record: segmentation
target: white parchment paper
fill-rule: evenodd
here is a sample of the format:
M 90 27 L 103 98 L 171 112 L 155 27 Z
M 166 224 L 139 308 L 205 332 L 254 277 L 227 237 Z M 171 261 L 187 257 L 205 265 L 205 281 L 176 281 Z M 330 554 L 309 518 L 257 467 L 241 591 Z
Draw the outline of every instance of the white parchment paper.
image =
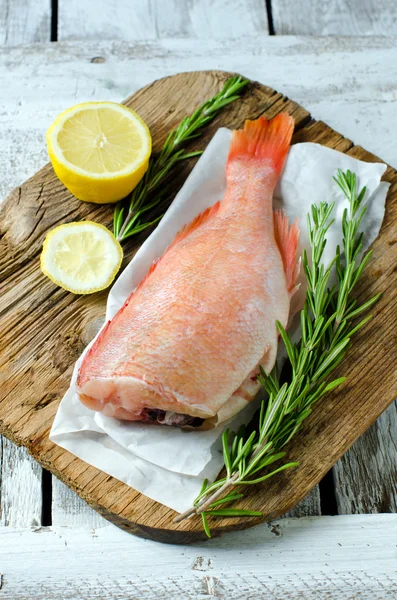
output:
M 230 422 L 210 431 L 184 431 L 171 427 L 119 421 L 89 410 L 79 402 L 75 389 L 76 376 L 84 353 L 75 366 L 70 387 L 59 406 L 50 435 L 50 439 L 90 464 L 126 483 L 147 496 L 181 512 L 189 507 L 200 489 L 204 478 L 214 479 L 223 465 L 220 437 L 225 427 L 237 428 L 242 422 L 248 422 L 257 408 L 254 402 Z M 383 218 L 388 184 L 379 181 L 387 166 L 379 163 L 366 163 L 316 144 L 302 143 L 293 146 L 290 150 L 283 174 L 276 190 L 274 204 L 285 209 L 291 220 L 298 217 L 301 230 L 300 248 L 308 247 L 306 216 L 312 204 L 322 201 L 336 201 L 336 220 L 329 232 L 325 261 L 330 260 L 341 241 L 340 226 L 343 210 L 348 205 L 337 185 L 331 180 L 338 168 L 352 170 L 357 174 L 359 187 L 367 186 L 367 211 L 362 226 L 367 247 L 377 237 Z M 225 190 L 225 167 L 232 132 L 223 128 L 216 133 L 157 228 L 145 242 L 110 290 L 106 312 L 106 320 L 111 319 L 147 272 L 152 262 L 161 256 L 182 226 L 190 221 L 198 214 L 222 198 Z

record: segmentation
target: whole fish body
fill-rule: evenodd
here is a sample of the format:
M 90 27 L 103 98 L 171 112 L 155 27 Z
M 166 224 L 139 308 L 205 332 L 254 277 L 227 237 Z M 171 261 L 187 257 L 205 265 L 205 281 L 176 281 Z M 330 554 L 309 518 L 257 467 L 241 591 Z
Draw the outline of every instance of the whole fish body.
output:
M 226 170 L 227 185 L 224 198 L 201 214 L 180 232 L 161 258 L 153 264 L 146 277 L 100 334 L 86 355 L 80 368 L 77 383 L 79 397 L 86 406 L 109 416 L 132 421 L 155 421 L 183 426 L 211 427 L 231 417 L 244 407 L 257 393 L 259 385 L 256 379 L 260 364 L 269 373 L 275 362 L 278 344 L 277 319 L 286 327 L 290 310 L 290 301 L 298 273 L 296 253 L 299 232 L 296 223 L 291 228 L 285 215 L 272 212 L 272 196 L 288 151 L 293 130 L 293 119 L 284 112 L 270 121 L 262 117 L 255 121 L 246 121 L 244 129 L 233 133 Z

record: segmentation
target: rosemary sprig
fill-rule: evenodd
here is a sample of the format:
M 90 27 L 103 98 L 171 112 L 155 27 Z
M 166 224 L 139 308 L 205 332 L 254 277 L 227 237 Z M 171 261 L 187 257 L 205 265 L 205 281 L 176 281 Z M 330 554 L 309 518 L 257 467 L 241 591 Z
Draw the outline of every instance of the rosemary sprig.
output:
M 162 201 L 167 190 L 166 185 L 170 172 L 177 162 L 200 155 L 203 151 L 186 152 L 182 144 L 202 135 L 201 128 L 208 124 L 218 113 L 221 109 L 238 99 L 243 89 L 247 85 L 248 80 L 235 76 L 227 80 L 222 90 L 215 96 L 200 106 L 192 115 L 185 117 L 177 127 L 169 133 L 160 154 L 150 159 L 148 170 L 131 195 L 116 205 L 113 223 L 114 234 L 118 241 L 122 241 L 158 222 L 163 214 L 150 221 L 146 220 L 147 213 Z
M 366 188 L 357 193 L 356 175 L 349 171 L 343 173 L 340 169 L 334 179 L 348 201 L 350 207 L 344 211 L 342 222 L 342 250 L 338 247 L 333 261 L 326 267 L 322 261 L 326 244 L 326 234 L 333 221 L 332 216 L 334 204 L 321 203 L 311 207 L 311 212 L 308 216 L 308 228 L 310 243 L 310 259 L 305 251 L 303 255 L 303 266 L 307 281 L 306 302 L 300 314 L 302 336 L 300 343 L 293 343 L 291 337 L 281 324 L 276 323 L 286 348 L 291 369 L 291 375 L 288 382 L 281 383 L 277 367 L 268 375 L 262 370 L 258 378 L 268 395 L 261 405 L 258 425 L 249 435 L 242 429 L 232 438 L 227 429 L 222 438 L 226 475 L 209 484 L 206 480 L 192 508 L 174 520 L 180 521 L 194 514 L 201 514 L 204 529 L 209 537 L 208 516 L 225 517 L 257 516 L 261 513 L 230 508 L 218 510 L 220 504 L 232 503 L 243 497 L 243 493 L 235 493 L 235 486 L 256 485 L 284 470 L 298 465 L 298 462 L 287 462 L 272 470 L 269 466 L 285 457 L 284 447 L 298 431 L 311 412 L 314 405 L 322 396 L 342 384 L 346 378 L 329 379 L 330 374 L 339 365 L 346 353 L 352 337 L 372 317 L 366 317 L 357 323 L 354 319 L 376 303 L 380 295 L 375 296 L 359 306 L 352 296 L 353 290 L 371 256 L 371 251 L 362 257 L 362 235 L 359 231 L 360 224 L 366 209 L 363 204 Z M 331 285 L 331 274 L 336 271 L 337 284 Z

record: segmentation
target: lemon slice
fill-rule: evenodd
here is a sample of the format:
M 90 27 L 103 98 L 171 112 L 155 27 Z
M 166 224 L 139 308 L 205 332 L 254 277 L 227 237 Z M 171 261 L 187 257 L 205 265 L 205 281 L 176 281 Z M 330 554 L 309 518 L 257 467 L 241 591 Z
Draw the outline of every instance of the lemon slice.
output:
M 148 127 L 136 113 L 123 105 L 111 102 L 89 102 L 76 105 L 60 114 L 47 131 L 47 144 L 49 156 L 55 172 L 64 185 L 80 200 L 98 203 L 113 203 L 123 198 L 133 190 L 146 172 L 151 151 L 151 137 Z
M 89 221 L 67 223 L 55 228 L 48 233 L 45 239 L 41 256 L 41 271 L 55 283 L 68 291 L 78 294 L 89 294 L 107 288 L 116 276 L 122 262 L 123 252 L 119 243 L 110 231 L 100 224 Z

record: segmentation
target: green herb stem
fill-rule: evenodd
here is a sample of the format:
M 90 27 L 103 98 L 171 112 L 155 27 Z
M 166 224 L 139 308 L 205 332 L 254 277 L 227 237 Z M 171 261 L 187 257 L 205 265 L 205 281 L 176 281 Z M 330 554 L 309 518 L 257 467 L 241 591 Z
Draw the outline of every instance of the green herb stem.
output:
M 169 133 L 161 151 L 158 155 L 150 158 L 148 168 L 144 176 L 130 196 L 117 204 L 114 213 L 113 229 L 116 239 L 121 242 L 158 222 L 163 215 L 151 220 L 145 220 L 145 213 L 159 205 L 165 195 L 170 172 L 178 162 L 201 155 L 202 151 L 186 152 L 183 145 L 202 134 L 202 128 L 215 118 L 219 111 L 239 98 L 244 88 L 248 84 L 248 80 L 235 76 L 227 80 L 222 90 L 215 96 L 200 106 L 192 115 L 185 117 L 179 125 Z
M 288 382 L 281 384 L 277 367 L 268 375 L 262 369 L 258 378 L 268 396 L 261 404 L 258 426 L 248 437 L 243 426 L 232 439 L 228 430 L 224 431 L 222 440 L 226 477 L 221 477 L 211 484 L 206 481 L 192 508 L 177 517 L 174 521 L 180 521 L 194 514 L 201 514 L 205 531 L 210 535 L 207 516 L 221 517 L 230 516 L 247 516 L 247 511 L 232 508 L 214 511 L 210 508 L 225 501 L 232 503 L 241 498 L 242 494 L 235 495 L 234 486 L 257 485 L 287 469 L 298 466 L 298 462 L 287 462 L 272 470 L 268 467 L 285 457 L 284 447 L 300 429 L 304 420 L 309 416 L 315 403 L 325 394 L 340 386 L 347 379 L 343 377 L 329 380 L 331 374 L 341 362 L 347 351 L 352 337 L 371 317 L 365 317 L 356 324 L 355 319 L 379 300 L 379 294 L 359 306 L 352 297 L 352 293 L 372 252 L 362 257 L 362 235 L 358 231 L 366 209 L 363 205 L 366 188 L 357 193 L 356 175 L 349 171 L 343 173 L 340 169 L 334 179 L 348 201 L 349 209 L 344 212 L 342 220 L 342 250 L 338 247 L 334 258 L 329 265 L 324 266 L 323 259 L 326 242 L 326 235 L 333 221 L 334 204 L 321 203 L 313 206 L 307 220 L 310 244 L 310 262 L 306 252 L 303 253 L 303 267 L 307 281 L 307 287 L 305 304 L 300 314 L 301 341 L 294 344 L 289 334 L 279 322 L 277 326 L 286 349 L 292 373 Z M 337 285 L 329 285 L 334 270 L 337 278 Z

